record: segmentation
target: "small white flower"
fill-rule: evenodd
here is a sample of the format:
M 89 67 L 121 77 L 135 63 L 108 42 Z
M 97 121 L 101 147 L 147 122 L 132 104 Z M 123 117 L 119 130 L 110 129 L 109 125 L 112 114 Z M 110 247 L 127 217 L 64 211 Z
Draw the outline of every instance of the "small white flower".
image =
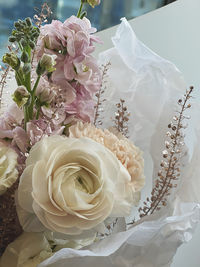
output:
M 67 240 L 55 238 L 54 233 L 50 232 L 40 233 L 31 233 L 25 232 L 20 236 L 13 242 L 9 244 L 1 258 L 0 263 L 0 267 L 36 267 L 42 262 L 52 256 L 56 252 L 63 248 L 68 248 L 79 249 L 85 246 L 87 246 L 94 242 L 95 236 L 91 238 L 83 240 Z
M 43 261 L 53 255 L 50 245 L 47 239 L 44 235 L 43 233 L 27 233 L 25 232 L 20 236 L 13 242 L 9 244 L 1 258 L 0 265 L 2 267 L 37 267 L 39 263 Z
M 17 153 L 12 149 L 6 146 L 5 144 L 1 143 L 0 144 L 0 195 L 2 195 L 7 189 L 7 188 L 11 187 L 18 177 L 18 172 L 16 168 L 17 162 Z

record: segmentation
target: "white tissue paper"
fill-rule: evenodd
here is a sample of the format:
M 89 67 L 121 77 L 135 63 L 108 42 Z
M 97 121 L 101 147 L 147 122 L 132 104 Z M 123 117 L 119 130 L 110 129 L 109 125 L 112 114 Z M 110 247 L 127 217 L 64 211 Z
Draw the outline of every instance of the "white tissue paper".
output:
M 104 95 L 106 99 L 103 123 L 106 128 L 112 125 L 111 118 L 114 118 L 115 105 L 121 98 L 126 100 L 126 105 L 131 113 L 129 125 L 129 135 L 131 140 L 144 151 L 146 184 L 142 192 L 142 200 L 149 196 L 152 189 L 153 179 L 158 171 L 166 137 L 167 126 L 170 122 L 177 107 L 177 100 L 185 94 L 186 86 L 183 77 L 177 68 L 170 62 L 157 55 L 138 40 L 126 19 L 122 19 L 122 22 L 112 40 L 114 47 L 100 54 L 99 60 L 101 64 L 109 62 L 111 63 L 108 73 L 106 91 Z M 195 226 L 200 219 L 200 150 L 199 146 L 200 134 L 200 126 L 196 123 L 199 116 L 200 106 L 195 98 L 189 111 L 191 116 L 186 133 L 186 143 L 188 151 L 182 165 L 182 170 L 179 184 L 177 190 L 172 192 L 168 205 L 157 212 L 140 220 L 127 231 L 115 233 L 105 239 L 80 250 L 64 248 L 57 252 L 51 257 L 40 263 L 37 267 L 103 267 L 165 267 L 169 266 L 177 249 L 182 243 L 190 240 Z M 133 211 L 133 216 L 137 215 L 137 207 Z

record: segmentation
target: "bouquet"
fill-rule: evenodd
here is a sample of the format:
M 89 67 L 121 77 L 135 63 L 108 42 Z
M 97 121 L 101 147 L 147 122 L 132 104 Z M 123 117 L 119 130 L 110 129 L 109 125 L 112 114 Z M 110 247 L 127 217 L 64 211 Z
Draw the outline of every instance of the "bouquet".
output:
M 169 90 L 169 79 L 174 96 L 181 94 L 176 85 L 185 87 L 178 71 L 172 64 L 163 60 L 143 46 L 136 38 L 125 18 L 113 41 L 115 48 L 105 52 L 99 57 L 99 64 L 93 55 L 96 43 L 101 43 L 83 9 L 84 4 L 98 5 L 101 1 L 89 0 L 81 0 L 80 8 L 76 16 L 72 16 L 63 23 L 54 19 L 51 24 L 44 24 L 51 11 L 47 4 L 43 5 L 40 15 L 35 16 L 33 21 L 29 18 L 15 22 L 10 40 L 9 52 L 4 55 L 3 60 L 5 67 L 1 82 L 2 94 L 9 71 L 16 82 L 16 89 L 12 95 L 13 102 L 4 112 L 0 119 L 0 231 L 1 267 L 52 266 L 87 266 L 91 265 L 106 266 L 162 266 L 172 258 L 178 245 L 176 238 L 169 254 L 158 260 L 149 260 L 155 247 L 164 242 L 163 251 L 170 240 L 160 236 L 168 224 L 167 219 L 174 208 L 172 204 L 177 202 L 172 197 L 179 184 L 177 181 L 185 164 L 189 149 L 185 143 L 183 130 L 187 127 L 184 121 L 189 118 L 185 113 L 191 108 L 190 100 L 193 86 L 183 96 L 178 98 L 179 109 L 169 124 L 161 162 L 159 150 L 161 146 L 160 132 L 164 138 L 160 122 L 173 110 L 163 111 L 167 104 L 173 105 Z M 183 211 L 179 217 L 172 220 L 175 225 L 180 221 L 185 232 L 192 228 L 199 209 L 198 205 L 182 207 Z M 157 87 L 165 83 L 166 90 L 156 111 L 149 110 L 147 90 L 149 85 Z M 145 177 L 154 169 L 149 165 L 151 149 L 156 168 L 161 165 L 151 192 L 141 191 L 145 183 Z M 135 51 L 125 51 L 124 39 L 134 43 Z M 155 82 L 152 72 L 148 68 L 147 61 L 154 63 L 155 73 L 159 82 Z M 120 88 L 125 72 L 131 79 L 124 84 L 125 89 Z M 139 59 L 139 53 L 144 53 L 147 59 L 144 65 Z M 150 251 L 141 259 L 141 247 Z M 155 244 L 149 250 L 149 243 L 155 240 Z M 167 74 L 157 74 L 165 68 Z M 151 147 L 156 141 L 158 147 Z M 139 105 L 147 105 L 142 110 Z M 144 202 L 139 204 L 141 197 Z M 150 102 L 152 110 L 152 101 L 150 96 Z M 147 85 L 142 87 L 140 82 Z M 153 99 L 157 92 L 153 92 Z M 150 113 L 154 116 L 152 120 Z

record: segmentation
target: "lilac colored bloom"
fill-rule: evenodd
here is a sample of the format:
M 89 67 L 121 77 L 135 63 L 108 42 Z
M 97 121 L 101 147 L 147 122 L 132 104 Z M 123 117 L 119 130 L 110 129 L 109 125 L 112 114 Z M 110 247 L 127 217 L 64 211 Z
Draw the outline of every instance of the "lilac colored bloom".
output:
M 84 60 L 80 62 L 66 57 L 64 67 L 64 74 L 66 79 L 71 80 L 75 80 L 77 81 L 87 89 L 90 93 L 91 94 L 95 93 L 99 88 L 101 84 L 101 74 L 99 68 L 96 64 L 95 59 L 91 56 L 87 56 Z
M 39 141 L 42 137 L 44 135 L 44 131 L 36 124 L 33 122 L 28 122 L 27 125 L 27 131 L 31 144 L 32 145 L 33 145 Z
M 99 89 L 101 85 L 101 74 L 95 58 L 91 54 L 95 48 L 93 44 L 95 42 L 99 42 L 99 39 L 92 34 L 97 30 L 91 26 L 90 21 L 86 18 L 81 19 L 74 16 L 72 16 L 64 22 L 54 21 L 50 24 L 46 25 L 41 28 L 41 35 L 38 42 L 37 49 L 37 56 L 39 60 L 43 53 L 49 54 L 57 56 L 56 61 L 55 70 L 52 74 L 50 80 L 52 83 L 58 86 L 56 93 L 57 97 L 51 107 L 54 113 L 59 117 L 57 107 L 55 103 L 63 104 L 65 115 L 61 109 L 62 116 L 61 117 L 69 120 L 68 116 L 81 119 L 88 121 L 91 120 L 94 107 L 93 98 L 95 94 Z
M 21 124 L 23 119 L 24 119 L 24 114 L 22 110 L 14 103 L 11 105 L 10 105 L 7 111 L 6 113 L 5 111 L 5 115 L 4 117 L 7 122 L 11 124 L 16 124 L 20 125 Z
M 75 100 L 75 101 L 70 104 L 65 106 L 66 111 L 68 115 L 72 116 L 74 116 L 70 118 L 82 120 L 86 122 L 89 122 L 93 120 L 94 114 L 94 109 L 95 103 L 88 92 L 82 85 L 78 85 L 77 88 L 77 96 Z M 69 121 L 69 118 L 66 119 Z
M 13 134 L 13 139 L 12 144 L 16 144 L 18 148 L 19 148 L 21 152 L 25 153 L 26 152 L 29 145 L 29 139 L 27 134 L 24 129 L 18 126 L 15 129 L 14 127 Z
M 10 129 L 10 127 L 6 122 L 4 119 L 5 118 L 0 118 L 0 139 L 7 138 L 11 139 L 12 137 L 13 139 L 13 132 L 11 127 Z
M 0 138 L 7 138 L 12 139 L 13 137 L 13 129 L 17 126 L 21 126 L 24 115 L 22 110 L 14 103 L 13 103 L 4 114 L 0 119 Z
M 61 135 L 62 134 L 65 127 L 66 126 L 62 126 L 58 125 L 56 128 L 52 123 L 51 121 L 47 121 L 42 119 L 38 120 L 35 120 L 27 123 L 27 133 L 29 137 L 30 141 L 30 142 L 32 146 L 39 141 L 40 141 L 43 136 L 57 135 Z
M 39 38 L 37 46 L 39 54 L 37 55 L 40 57 L 42 56 L 46 49 L 49 53 L 50 50 L 59 51 L 61 47 L 61 45 L 65 46 L 66 44 L 66 42 L 64 36 L 63 26 L 62 22 L 55 20 L 53 20 L 51 24 L 47 24 L 42 27 L 41 30 L 41 38 Z M 51 53 L 54 54 L 56 53 Z
M 49 85 L 48 87 L 44 87 L 40 85 L 37 89 L 36 94 L 39 99 L 41 103 L 43 103 L 47 104 L 52 102 L 54 98 L 56 93 L 54 89 L 53 91 L 53 88 L 49 88 Z

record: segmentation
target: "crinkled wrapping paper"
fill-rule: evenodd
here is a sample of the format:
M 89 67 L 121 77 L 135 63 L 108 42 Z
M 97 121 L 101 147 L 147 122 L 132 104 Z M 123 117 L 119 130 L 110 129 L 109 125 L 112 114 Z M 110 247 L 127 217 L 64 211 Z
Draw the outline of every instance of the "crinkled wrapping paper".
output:
M 113 39 L 113 48 L 100 54 L 100 63 L 112 62 L 109 69 L 105 94 L 106 102 L 103 121 L 105 127 L 113 126 L 110 118 L 114 118 L 115 106 L 121 98 L 125 99 L 128 109 L 131 113 L 129 128 L 130 139 L 144 151 L 145 165 L 146 185 L 142 193 L 142 201 L 151 193 L 153 180 L 159 168 L 168 124 L 171 120 L 177 107 L 177 100 L 185 93 L 186 87 L 182 75 L 173 64 L 155 54 L 137 39 L 128 22 L 124 18 Z M 200 131 L 197 120 L 199 116 L 200 109 L 197 97 L 192 101 L 193 106 L 189 111 L 192 118 L 186 131 L 186 144 L 188 151 L 182 163 L 182 171 L 179 185 L 177 190 L 172 192 L 168 205 L 160 211 L 137 222 L 133 227 L 126 231 L 116 233 L 111 236 L 88 247 L 80 250 L 65 248 L 59 251 L 39 265 L 39 267 L 69 267 L 73 266 L 88 267 L 165 267 L 169 266 L 177 249 L 182 243 L 190 240 L 195 226 L 200 219 L 200 149 L 199 145 Z M 133 216 L 138 213 L 136 207 L 133 211 Z

